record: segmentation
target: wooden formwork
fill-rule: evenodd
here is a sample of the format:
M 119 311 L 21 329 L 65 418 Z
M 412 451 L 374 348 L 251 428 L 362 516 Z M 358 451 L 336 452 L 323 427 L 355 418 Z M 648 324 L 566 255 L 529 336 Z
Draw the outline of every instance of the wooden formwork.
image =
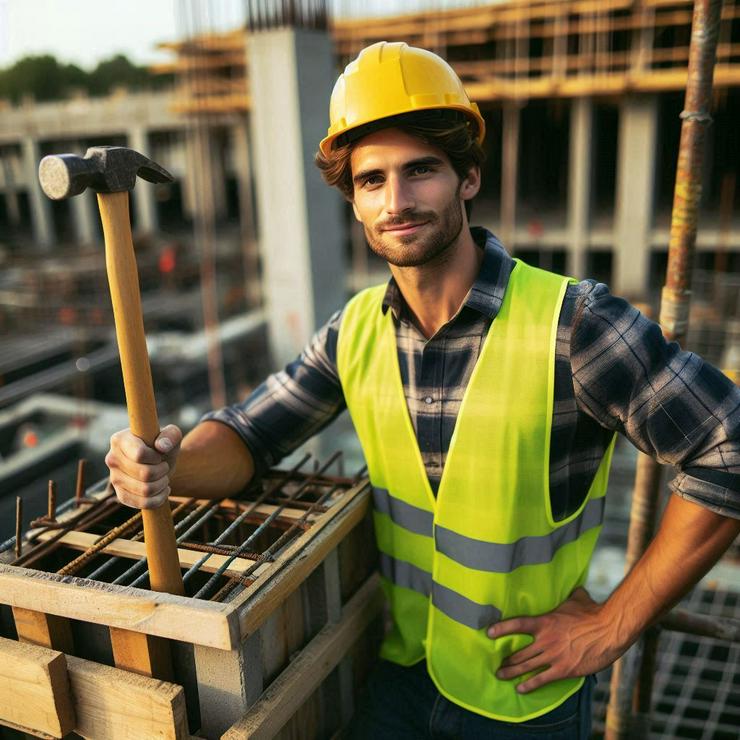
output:
M 382 632 L 382 598 L 375 570 L 376 553 L 369 514 L 368 481 L 349 482 L 318 511 L 286 507 L 278 517 L 284 524 L 294 518 L 303 523 L 300 532 L 268 560 L 235 558 L 222 577 L 241 580 L 241 590 L 222 601 L 171 595 L 23 566 L 0 563 L 0 723 L 40 737 L 62 737 L 70 730 L 85 738 L 207 737 L 302 738 L 332 737 L 350 719 L 356 691 L 372 661 Z M 121 639 L 138 651 L 140 639 L 153 656 L 162 644 L 170 649 L 172 670 L 169 681 L 126 671 Z M 56 538 L 55 547 L 71 551 L 68 560 L 101 538 L 88 532 L 50 529 L 33 533 L 38 547 Z M 124 560 L 143 556 L 143 544 L 135 536 L 108 537 L 98 554 Z M 206 579 L 226 558 L 215 554 L 204 568 Z M 256 521 L 275 512 L 273 504 L 257 506 Z M 193 563 L 193 551 L 178 549 L 185 570 Z M 220 505 L 238 511 L 245 503 L 226 501 Z

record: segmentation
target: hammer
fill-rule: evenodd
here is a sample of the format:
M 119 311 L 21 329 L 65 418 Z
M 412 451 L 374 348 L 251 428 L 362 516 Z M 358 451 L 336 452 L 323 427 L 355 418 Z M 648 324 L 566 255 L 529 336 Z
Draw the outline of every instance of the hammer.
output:
M 80 194 L 88 187 L 96 192 L 104 233 L 107 272 L 111 295 L 131 431 L 151 447 L 160 431 L 144 330 L 137 269 L 130 225 L 128 192 L 134 188 L 137 176 L 154 183 L 171 182 L 174 178 L 166 170 L 145 156 L 128 147 L 89 147 L 84 158 L 74 154 L 51 155 L 43 158 L 39 167 L 39 180 L 44 193 L 53 200 L 61 200 Z M 166 501 L 161 507 L 142 511 L 145 543 L 150 576 L 152 590 L 184 595 L 184 591 L 170 506 Z

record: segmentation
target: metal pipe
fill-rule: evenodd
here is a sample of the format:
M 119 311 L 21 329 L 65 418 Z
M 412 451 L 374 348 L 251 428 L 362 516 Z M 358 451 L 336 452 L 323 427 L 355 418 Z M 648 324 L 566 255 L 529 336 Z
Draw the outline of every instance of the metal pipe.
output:
M 682 123 L 672 214 L 667 275 L 661 298 L 660 323 L 667 341 L 684 341 L 687 332 L 691 292 L 691 277 L 701 191 L 702 165 L 706 127 L 712 121 L 709 111 L 722 0 L 695 0 L 690 46 L 688 77 Z M 652 628 L 642 638 L 642 659 L 634 692 L 620 683 L 629 672 L 620 670 L 618 663 L 613 671 L 606 725 L 605 740 L 625 740 L 648 726 L 658 631 Z M 633 507 L 636 511 L 634 530 L 631 521 L 628 549 L 632 563 L 642 556 L 654 531 L 660 482 L 659 463 L 646 456 L 641 456 L 638 462 L 637 478 L 641 485 L 635 489 Z M 616 698 L 630 695 L 634 697 L 632 711 L 626 701 L 619 702 Z

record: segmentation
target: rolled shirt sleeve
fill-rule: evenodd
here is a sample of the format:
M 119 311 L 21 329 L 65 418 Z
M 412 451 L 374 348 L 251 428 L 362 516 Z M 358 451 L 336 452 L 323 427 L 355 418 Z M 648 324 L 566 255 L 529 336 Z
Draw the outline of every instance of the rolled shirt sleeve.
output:
M 624 300 L 611 295 L 604 284 L 592 283 L 584 292 L 574 318 L 571 351 L 574 388 L 579 408 L 605 427 L 622 432 L 638 448 L 664 464 L 675 466 L 679 472 L 669 485 L 675 493 L 726 516 L 740 518 L 740 389 L 718 370 L 694 353 L 682 350 L 676 342 L 666 342 L 659 327 Z
M 241 437 L 254 459 L 256 475 L 260 475 L 321 430 L 342 412 L 346 406 L 336 366 L 336 344 L 342 312 L 338 311 L 319 329 L 299 356 L 282 370 L 272 374 L 242 402 L 206 414 L 201 421 L 218 421 L 230 427 Z

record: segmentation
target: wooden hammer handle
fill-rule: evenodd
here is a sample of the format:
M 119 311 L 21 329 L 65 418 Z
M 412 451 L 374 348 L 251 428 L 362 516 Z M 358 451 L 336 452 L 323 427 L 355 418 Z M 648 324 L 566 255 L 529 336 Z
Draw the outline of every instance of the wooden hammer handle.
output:
M 151 447 L 160 431 L 154 395 L 152 378 L 145 338 L 137 269 L 130 227 L 128 191 L 112 193 L 98 193 L 98 199 L 105 240 L 106 263 L 111 295 L 131 431 Z M 170 506 L 166 501 L 161 507 L 143 511 L 144 535 L 152 590 L 183 595 L 184 591 Z

